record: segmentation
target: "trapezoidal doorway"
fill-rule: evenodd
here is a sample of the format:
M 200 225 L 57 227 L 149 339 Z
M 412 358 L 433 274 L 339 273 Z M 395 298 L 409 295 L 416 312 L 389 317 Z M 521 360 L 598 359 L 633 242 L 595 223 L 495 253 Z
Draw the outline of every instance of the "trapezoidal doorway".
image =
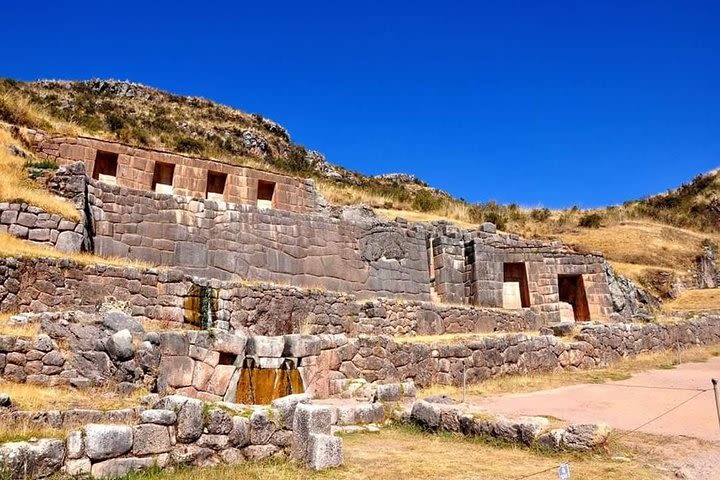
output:
M 559 300 L 572 306 L 575 321 L 590 321 L 590 315 L 584 283 L 582 275 L 558 275 Z
M 527 273 L 526 264 L 523 262 L 517 262 L 513 263 L 503 263 L 503 308 L 509 308 L 513 309 L 530 307 L 530 298 Z

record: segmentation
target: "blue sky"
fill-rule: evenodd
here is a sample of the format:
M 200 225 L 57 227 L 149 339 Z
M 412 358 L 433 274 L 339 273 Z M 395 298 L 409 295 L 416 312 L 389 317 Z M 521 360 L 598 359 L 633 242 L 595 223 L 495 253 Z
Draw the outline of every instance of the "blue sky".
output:
M 331 161 L 368 174 L 398 171 L 415 173 L 433 185 L 471 201 L 515 202 L 527 206 L 602 206 L 665 190 L 720 165 L 720 1 L 632 1 L 322 2 L 47 2 L 36 0 L 31 8 L 19 1 L 3 5 L 0 75 L 25 80 L 41 78 L 85 79 L 94 77 L 128 79 L 178 93 L 202 96 L 271 118 L 286 126 L 296 142 L 323 152 Z

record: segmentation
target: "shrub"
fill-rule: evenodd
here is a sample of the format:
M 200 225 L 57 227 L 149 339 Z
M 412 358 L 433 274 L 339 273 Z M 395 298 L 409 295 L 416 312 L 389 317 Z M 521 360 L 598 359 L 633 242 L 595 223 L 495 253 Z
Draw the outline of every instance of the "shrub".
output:
M 602 216 L 597 213 L 589 213 L 582 216 L 578 222 L 578 226 L 585 228 L 598 228 L 601 226 Z
M 418 191 L 413 199 L 412 206 L 415 209 L 424 212 L 426 212 L 439 209 L 443 204 L 443 200 L 439 198 L 434 195 L 428 190 L 423 189 L 423 190 Z
M 549 219 L 551 215 L 551 211 L 547 208 L 539 208 L 537 209 L 533 209 L 530 214 L 531 218 L 535 221 L 539 222 L 543 222 Z
M 506 220 L 504 216 L 498 211 L 490 211 L 485 214 L 484 219 L 485 222 L 489 222 L 494 223 L 499 230 L 505 230 L 506 226 Z
M 184 153 L 193 153 L 197 154 L 202 152 L 204 149 L 203 143 L 196 139 L 188 137 L 180 137 L 175 142 L 175 147 L 177 151 Z

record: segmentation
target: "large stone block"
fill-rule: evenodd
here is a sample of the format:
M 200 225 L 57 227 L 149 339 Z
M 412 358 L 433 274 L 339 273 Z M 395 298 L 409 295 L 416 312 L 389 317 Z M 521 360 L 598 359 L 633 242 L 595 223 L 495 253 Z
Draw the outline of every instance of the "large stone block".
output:
M 247 339 L 246 352 L 247 356 L 268 357 L 282 357 L 285 345 L 285 339 L 281 336 L 252 336 Z
M 309 404 L 297 404 L 295 411 L 293 425 L 293 438 L 291 452 L 291 456 L 295 459 L 301 461 L 306 462 L 308 457 L 308 449 L 310 434 L 319 434 L 330 435 L 331 431 L 332 415 L 329 407 Z
M 343 464 L 343 443 L 341 438 L 329 435 L 319 434 L 310 434 L 308 448 L 307 466 L 313 470 L 321 470 L 338 467 Z
M 149 424 L 136 425 L 133 429 L 133 444 L 132 451 L 133 455 L 137 455 L 141 456 L 145 455 L 165 453 L 171 451 L 171 442 L 168 427 L 163 425 Z
M 178 415 L 176 436 L 178 441 L 182 443 L 192 443 L 202 436 L 204 425 L 203 417 L 204 405 L 202 401 L 195 399 L 188 399 L 182 407 Z
M 130 426 L 89 424 L 84 429 L 85 433 L 86 455 L 92 460 L 102 460 L 123 455 L 131 450 L 133 443 L 133 432 Z
M 321 342 L 318 336 L 293 334 L 291 335 L 285 335 L 285 345 L 283 353 L 284 356 L 298 358 L 319 355 L 321 350 Z
M 125 458 L 114 458 L 93 464 L 91 468 L 91 476 L 97 478 L 115 478 L 122 477 L 132 472 L 136 472 L 151 467 L 155 464 L 156 460 L 150 457 L 142 458 L 127 457 Z
M 187 356 L 163 356 L 160 363 L 158 384 L 178 388 L 192 385 L 195 361 Z

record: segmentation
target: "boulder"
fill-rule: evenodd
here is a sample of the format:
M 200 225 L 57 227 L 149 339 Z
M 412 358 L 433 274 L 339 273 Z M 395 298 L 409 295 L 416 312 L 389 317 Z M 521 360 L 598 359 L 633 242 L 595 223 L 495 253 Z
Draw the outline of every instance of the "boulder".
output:
M 12 405 L 12 401 L 10 396 L 6 393 L 0 393 L 0 408 L 10 408 Z
M 124 312 L 116 310 L 113 310 L 106 313 L 103 318 L 103 325 L 112 332 L 118 332 L 124 330 L 128 330 L 132 333 L 144 333 L 144 329 L 141 323 Z
M 106 344 L 106 349 L 107 351 L 113 359 L 123 361 L 131 359 L 134 355 L 134 348 L 132 335 L 128 329 L 123 329 L 111 335 Z
M 66 445 L 67 457 L 70 459 L 78 459 L 82 457 L 84 453 L 84 442 L 82 436 L 82 431 L 76 430 L 68 433 L 66 440 Z
M 180 410 L 177 419 L 177 440 L 181 443 L 191 443 L 195 441 L 202 435 L 204 426 L 203 416 L 204 406 L 202 401 L 195 399 L 188 398 Z
M 102 460 L 120 456 L 130 451 L 133 444 L 133 432 L 131 427 L 118 425 L 109 425 L 89 424 L 84 429 L 85 433 L 86 455 L 92 460 Z
M 233 427 L 232 419 L 228 413 L 220 409 L 210 409 L 206 415 L 206 426 L 208 433 L 226 435 L 230 433 Z
M 252 445 L 247 447 L 242 450 L 243 455 L 250 461 L 258 461 L 269 457 L 279 452 L 280 451 L 279 447 L 272 445 Z
M 229 438 L 230 444 L 236 447 L 243 447 L 250 443 L 250 422 L 248 418 L 237 416 L 232 416 L 232 429 L 229 434 Z
M 605 424 L 572 424 L 566 428 L 565 432 L 562 437 L 561 446 L 569 449 L 583 451 L 589 451 L 601 446 L 606 443 L 611 432 L 611 428 Z
M 268 443 L 273 433 L 277 430 L 277 426 L 274 422 L 269 411 L 266 409 L 258 409 L 253 412 L 250 417 L 250 443 L 254 445 L 263 445 Z
M 41 478 L 47 477 L 59 471 L 62 465 L 65 455 L 65 448 L 63 440 L 51 439 L 43 439 L 38 441 L 24 442 L 11 442 L 0 445 L 0 463 L 3 467 L 4 473 L 10 479 Z
M 83 243 L 83 235 L 80 234 L 73 231 L 64 231 L 59 233 L 54 247 L 61 252 L 70 253 L 80 253 Z

